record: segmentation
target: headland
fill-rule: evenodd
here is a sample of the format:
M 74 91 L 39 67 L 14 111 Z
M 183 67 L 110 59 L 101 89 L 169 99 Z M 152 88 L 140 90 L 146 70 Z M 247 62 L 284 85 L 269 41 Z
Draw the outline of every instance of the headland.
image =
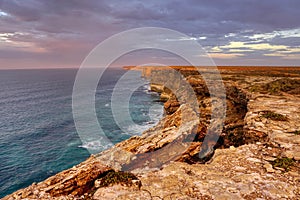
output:
M 141 70 L 144 77 L 150 80 L 151 90 L 159 93 L 165 109 L 165 115 L 157 125 L 138 136 L 134 136 L 97 155 L 93 155 L 83 163 L 55 175 L 40 183 L 35 183 L 28 187 L 17 191 L 3 199 L 101 199 L 247 199 L 299 199 L 300 191 L 300 67 L 218 67 L 226 95 L 225 101 L 226 107 L 226 114 L 217 143 L 213 144 L 213 148 L 208 148 L 210 143 L 204 142 L 212 119 L 212 104 L 219 96 L 210 96 L 210 89 L 203 78 L 202 73 L 213 73 L 207 68 L 202 66 L 202 71 L 188 66 L 172 66 L 168 69 L 156 67 L 140 67 L 136 68 L 128 66 L 128 70 Z M 181 74 L 185 82 L 193 89 L 199 111 L 192 108 L 193 102 L 182 88 L 181 82 L 174 82 L 177 73 Z M 206 144 L 207 155 L 200 159 L 199 154 Z M 173 88 L 167 87 L 170 84 Z

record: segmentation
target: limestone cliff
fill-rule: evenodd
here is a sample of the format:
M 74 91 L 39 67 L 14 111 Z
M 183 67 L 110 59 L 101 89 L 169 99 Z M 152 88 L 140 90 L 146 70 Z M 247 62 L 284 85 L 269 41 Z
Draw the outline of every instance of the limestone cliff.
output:
M 79 165 L 58 174 L 40 183 L 32 185 L 5 197 L 4 199 L 151 199 L 277 199 L 300 199 L 300 126 L 298 122 L 300 118 L 300 70 L 293 68 L 220 68 L 226 92 L 226 117 L 218 142 L 208 153 L 206 159 L 199 159 L 198 155 L 200 151 L 211 120 L 212 103 L 215 99 L 211 97 L 207 86 L 198 71 L 188 68 L 176 67 L 175 71 L 180 72 L 185 82 L 191 86 L 196 96 L 196 101 L 199 111 L 192 108 L 194 104 L 186 91 L 182 89 L 182 82 L 171 82 L 178 74 L 165 70 L 148 68 L 144 74 L 152 81 L 151 89 L 161 94 L 161 99 L 164 103 L 165 115 L 156 126 L 146 131 L 141 136 L 134 136 L 97 155 L 93 156 Z

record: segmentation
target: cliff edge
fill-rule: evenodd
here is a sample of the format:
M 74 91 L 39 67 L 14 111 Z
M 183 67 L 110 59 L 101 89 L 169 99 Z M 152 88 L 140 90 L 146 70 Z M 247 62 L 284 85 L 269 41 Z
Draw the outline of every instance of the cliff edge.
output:
M 165 114 L 158 124 L 141 135 L 132 137 L 97 155 L 93 155 L 84 162 L 47 179 L 39 183 L 35 183 L 28 187 L 17 191 L 3 198 L 7 200 L 14 199 L 250 199 L 300 199 L 300 123 L 300 70 L 296 68 L 254 68 L 224 67 L 219 69 L 222 77 L 226 94 L 226 117 L 217 143 L 211 148 L 207 148 L 205 157 L 200 159 L 198 155 L 203 149 L 204 140 L 212 117 L 212 102 L 218 97 L 211 97 L 206 83 L 200 73 L 192 68 L 174 67 L 176 72 L 180 72 L 186 83 L 191 86 L 196 96 L 196 102 L 199 107 L 199 112 L 192 108 L 193 103 L 179 83 L 172 82 L 172 76 L 176 76 L 170 71 L 147 67 L 143 73 L 151 82 L 151 89 L 159 93 L 164 104 Z M 159 84 L 165 80 L 165 85 Z M 210 73 L 208 70 L 202 73 Z M 172 90 L 168 85 L 172 85 Z

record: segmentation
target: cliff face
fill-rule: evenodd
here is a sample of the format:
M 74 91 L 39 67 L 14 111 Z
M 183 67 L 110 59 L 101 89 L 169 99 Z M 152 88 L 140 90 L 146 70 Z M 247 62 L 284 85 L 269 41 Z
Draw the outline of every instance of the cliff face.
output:
M 226 92 L 226 116 L 219 140 L 213 149 L 208 148 L 204 160 L 198 157 L 211 120 L 212 102 L 214 98 L 210 94 L 205 82 L 197 71 L 177 68 L 186 83 L 191 86 L 196 97 L 196 102 L 190 99 L 191 94 L 182 89 L 182 82 L 173 82 L 179 74 L 164 70 L 147 69 L 147 76 L 151 81 L 151 89 L 161 94 L 161 99 L 164 103 L 165 115 L 156 126 L 146 131 L 140 136 L 134 136 L 97 155 L 93 156 L 78 166 L 60 173 L 42 182 L 11 194 L 4 199 L 102 199 L 252 199 L 300 199 L 300 162 L 300 123 L 300 94 L 298 90 L 300 71 L 296 70 L 266 69 L 259 71 L 241 70 L 229 68 L 221 70 Z M 194 109 L 195 102 L 199 108 L 199 112 Z

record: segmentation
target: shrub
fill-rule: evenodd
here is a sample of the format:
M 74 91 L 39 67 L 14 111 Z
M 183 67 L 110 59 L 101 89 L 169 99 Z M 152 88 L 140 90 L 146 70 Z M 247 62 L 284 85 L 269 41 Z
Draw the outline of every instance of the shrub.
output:
M 298 94 L 300 91 L 298 91 L 300 86 L 300 80 L 293 79 L 287 78 L 283 78 L 264 84 L 256 84 L 250 87 L 249 90 L 252 92 L 256 92 L 267 93 L 275 95 L 278 95 L 282 93 L 280 92 L 285 92 L 293 94 Z
M 290 133 L 297 135 L 300 135 L 300 130 L 295 130 L 297 131 L 289 132 Z
M 272 111 L 268 111 L 268 110 L 266 111 L 262 111 L 262 115 L 261 115 L 262 117 L 276 121 L 287 121 L 288 119 L 287 117 L 281 114 L 276 113 Z
M 285 158 L 279 158 L 275 159 L 277 160 L 271 161 L 271 163 L 273 167 L 277 167 L 285 169 L 287 171 L 289 171 L 291 166 L 294 166 L 295 161 L 293 159 L 284 157 Z
M 138 180 L 138 178 L 133 174 L 129 172 L 124 172 L 120 171 L 120 172 L 113 171 L 109 171 L 104 177 L 100 178 L 100 187 L 105 187 L 117 184 L 123 184 L 129 186 L 133 185 L 132 184 L 132 180 Z

